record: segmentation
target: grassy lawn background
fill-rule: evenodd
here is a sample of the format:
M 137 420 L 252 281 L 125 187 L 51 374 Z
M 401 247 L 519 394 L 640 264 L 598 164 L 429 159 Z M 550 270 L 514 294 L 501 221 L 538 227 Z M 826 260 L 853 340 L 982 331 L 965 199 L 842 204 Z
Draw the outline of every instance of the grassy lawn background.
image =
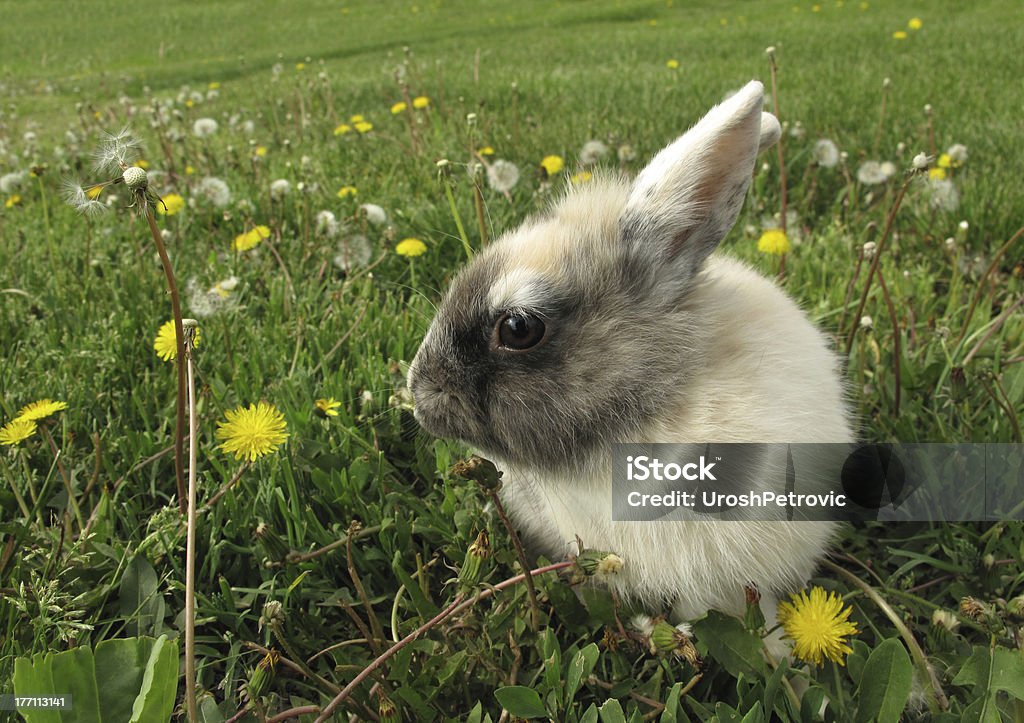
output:
M 0 682 L 9 679 L 14 657 L 123 635 L 177 633 L 183 607 L 184 551 L 170 455 L 149 460 L 173 442 L 174 372 L 152 352 L 153 337 L 170 314 L 165 285 L 143 222 L 116 203 L 107 215 L 84 219 L 60 200 L 63 177 L 95 182 L 88 160 L 99 134 L 129 124 L 143 139 L 151 170 L 176 170 L 157 189 L 197 203 L 160 219 L 182 288 L 192 279 L 200 291 L 234 274 L 240 281 L 223 308 L 203 320 L 200 352 L 200 502 L 234 476 L 241 464 L 218 449 L 214 431 L 227 410 L 264 399 L 283 410 L 289 443 L 242 474 L 238 486 L 199 519 L 200 685 L 225 719 L 242 706 L 235 692 L 261 657 L 248 643 L 281 646 L 258 623 L 265 601 L 284 603 L 286 643 L 301 657 L 365 636 L 352 620 L 377 618 L 387 637 L 410 632 L 454 596 L 444 585 L 480 529 L 490 529 L 495 552 L 491 583 L 514 575 L 512 544 L 478 490 L 448 472 L 465 449 L 418 435 L 401 382 L 446 281 L 466 258 L 434 162 L 450 158 L 454 198 L 473 245 L 480 243 L 469 176 L 470 150 L 488 146 L 523 172 L 509 199 L 483 186 L 491 236 L 545 207 L 569 183 L 581 145 L 594 137 L 611 146 L 602 167 L 617 168 L 616 149 L 633 146 L 630 173 L 726 94 L 753 77 L 769 81 L 765 46 L 776 46 L 794 248 L 786 261 L 785 287 L 844 348 L 867 266 L 847 297 L 862 245 L 880 232 L 914 154 L 966 144 L 970 158 L 951 174 L 961 200 L 955 210 L 934 209 L 923 178 L 910 184 L 880 268 L 894 299 L 900 341 L 900 408 L 896 408 L 894 324 L 876 283 L 866 304 L 874 329 L 856 331 L 847 369 L 864 438 L 931 441 L 1019 442 L 1024 393 L 1021 245 L 996 253 L 1023 223 L 1019 53 L 1024 37 L 1019 9 L 1006 2 L 838 3 L 531 2 L 341 3 L 230 2 L 123 3 L 0 2 L 1 175 L 47 165 L 0 197 L 0 422 L 39 397 L 67 400 L 69 408 L 50 423 L 63 470 L 40 435 L 0 451 Z M 529 630 L 524 588 L 432 633 L 386 667 L 385 686 L 408 720 L 458 719 L 476 707 L 496 721 L 501 709 L 492 690 L 515 683 L 537 689 L 554 719 L 578 720 L 609 697 L 620 699 L 628 717 L 657 710 L 636 695 L 666 704 L 696 673 L 682 658 L 652 656 L 628 639 L 606 648 L 574 702 L 559 685 L 575 653 L 617 627 L 610 599 L 593 589 L 584 609 L 564 580 L 542 581 L 544 633 Z M 837 560 L 876 587 L 920 639 L 957 716 L 986 698 L 986 692 L 956 679 L 968 658 L 993 641 L 1012 649 L 1018 621 L 1004 603 L 1021 594 L 1022 529 L 951 525 L 849 530 Z M 748 635 L 715 618 L 697 642 L 708 663 L 679 708 L 696 719 L 754 706 L 793 715 L 785 696 L 770 699 L 764 662 L 745 668 L 714 647 L 714 636 Z M 722 248 L 775 275 L 779 258 L 757 252 L 757 237 L 779 207 L 779 168 L 774 152 L 763 155 L 746 208 Z M 818 583 L 846 594 L 862 631 L 854 648 L 861 659 L 898 633 L 881 609 L 844 579 L 828 573 Z M 857 706 L 858 667 L 829 664 L 810 677 L 832 702 L 829 715 L 851 721 Z M 263 703 L 271 712 L 332 697 L 307 676 L 281 668 Z M 315 658 L 316 673 L 342 686 L 375 657 L 372 645 L 353 643 Z M 961 616 L 955 633 L 931 623 L 934 610 L 955 610 L 967 594 L 994 606 L 983 621 Z M 333 259 L 354 233 L 367 236 L 373 264 L 344 272 Z M 901 173 L 870 189 L 855 180 L 865 159 L 892 160 Z M 224 179 L 233 199 L 223 210 L 202 202 L 196 184 L 207 174 Z M 847 153 L 846 168 L 812 168 L 812 147 L 826 137 Z M 154 99 L 171 103 L 165 131 L 182 135 L 163 151 L 146 109 Z M 273 236 L 250 253 L 231 253 L 232 238 L 257 224 L 269 225 Z M 92 526 L 84 542 L 77 521 L 65 521 L 64 472 Z M 366 529 L 350 545 L 298 563 L 294 557 L 344 539 L 354 519 Z M 392 251 L 407 236 L 423 239 L 429 251 L 411 262 Z M 566 169 L 545 184 L 537 168 L 550 153 L 565 157 Z M 367 201 L 387 210 L 388 226 L 370 225 L 357 211 Z M 336 238 L 316 229 L 318 211 L 332 210 L 342 226 Z M 338 417 L 320 418 L 312 407 L 321 396 L 341 401 Z M 195 139 L 192 122 L 207 116 L 221 125 L 210 139 Z M 407 95 L 430 97 L 428 109 L 390 113 Z M 374 129 L 335 134 L 354 114 L 363 114 Z M 272 200 L 268 186 L 280 177 L 292 183 L 285 199 Z M 13 485 L 33 504 L 26 520 L 10 490 Z M 352 710 L 378 706 L 364 685 Z M 355 592 L 348 566 L 360 574 L 368 605 Z M 991 693 L 1004 713 L 1021 704 Z

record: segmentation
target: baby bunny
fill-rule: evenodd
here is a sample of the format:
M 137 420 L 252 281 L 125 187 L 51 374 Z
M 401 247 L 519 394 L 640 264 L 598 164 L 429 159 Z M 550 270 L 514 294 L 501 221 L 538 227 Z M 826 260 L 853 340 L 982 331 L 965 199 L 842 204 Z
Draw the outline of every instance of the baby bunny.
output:
M 768 615 L 774 613 L 774 596 L 803 585 L 835 532 L 831 522 L 720 521 L 618 522 L 612 520 L 610 445 L 617 442 L 849 442 L 852 436 L 836 359 L 825 338 L 781 289 L 742 263 L 712 253 L 736 221 L 751 180 L 758 150 L 778 140 L 779 124 L 762 110 L 763 85 L 752 81 L 655 156 L 634 181 L 598 179 L 574 189 L 546 215 L 529 220 L 482 251 L 456 276 L 408 372 L 417 421 L 431 434 L 463 440 L 494 461 L 504 473 L 503 502 L 530 545 L 554 560 L 563 558 L 578 535 L 587 548 L 617 552 L 625 564 L 608 582 L 625 598 L 647 606 L 671 605 L 677 619 L 693 619 L 711 608 L 736 613 L 743 610 L 745 585 L 756 585 Z

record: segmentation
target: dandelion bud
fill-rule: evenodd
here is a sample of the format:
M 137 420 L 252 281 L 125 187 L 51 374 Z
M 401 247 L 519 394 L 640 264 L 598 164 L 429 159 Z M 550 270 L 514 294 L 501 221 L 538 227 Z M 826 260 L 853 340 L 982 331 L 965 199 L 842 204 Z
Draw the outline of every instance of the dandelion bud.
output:
M 477 456 L 473 456 L 468 459 L 457 462 L 452 468 L 452 473 L 465 479 L 474 481 L 487 491 L 495 491 L 501 488 L 501 478 L 502 474 L 490 460 Z
M 965 372 L 963 366 L 955 366 L 951 369 L 950 376 L 951 397 L 956 401 L 961 401 L 966 398 L 968 392 Z
M 1024 617 L 1024 595 L 1018 595 L 1010 600 L 1007 604 L 1007 612 L 1011 615 L 1018 617 Z
M 914 156 L 912 163 L 914 169 L 920 171 L 926 170 L 929 166 L 931 161 L 930 157 L 926 154 L 922 152 Z
M 270 560 L 277 561 L 284 559 L 289 551 L 287 546 L 283 539 L 271 528 L 264 522 L 259 522 L 256 527 L 254 533 L 257 542 Z
M 995 562 L 995 558 L 993 554 L 989 553 L 984 555 L 982 559 L 982 563 L 985 569 L 990 569 L 994 566 Z
M 488 533 L 484 530 L 478 534 L 476 539 L 468 548 L 458 579 L 460 586 L 465 590 L 471 589 L 479 583 L 483 574 L 483 563 L 492 555 Z
M 252 672 L 246 686 L 246 694 L 249 701 L 256 700 L 267 692 L 274 677 L 276 666 L 280 659 L 280 654 L 275 650 L 271 649 L 264 657 Z
M 261 616 L 258 621 L 258 628 L 261 632 L 265 626 L 273 630 L 281 628 L 285 621 L 285 616 L 283 606 L 279 601 L 274 600 L 270 600 L 265 603 Z
M 576 557 L 576 566 L 587 576 L 591 576 L 602 571 L 602 562 L 605 570 L 609 567 L 614 568 L 616 563 L 603 563 L 606 557 L 613 556 L 613 553 L 593 550 L 584 550 Z M 621 559 L 614 555 L 618 559 L 621 568 Z
M 963 598 L 960 603 L 960 610 L 961 614 L 977 622 L 981 622 L 984 618 L 986 613 L 986 606 L 980 601 L 972 597 L 968 596 Z
M 650 635 L 651 646 L 654 651 L 661 652 L 671 652 L 675 650 L 677 642 L 677 629 L 665 621 L 659 621 L 654 627 Z
M 130 166 L 123 171 L 123 180 L 128 189 L 134 192 L 143 191 L 148 187 L 148 177 L 145 170 L 136 166 Z
M 394 702 L 383 692 L 383 688 L 378 688 L 378 715 L 381 723 L 400 723 L 401 717 Z
M 938 608 L 933 611 L 931 622 L 933 626 L 944 629 L 951 632 L 959 628 L 960 622 L 952 612 Z
M 691 639 L 691 629 L 686 623 L 675 627 L 664 621 L 659 621 L 654 627 L 650 635 L 650 644 L 652 652 L 659 653 L 673 653 L 682 657 L 695 667 L 700 665 L 700 657 Z

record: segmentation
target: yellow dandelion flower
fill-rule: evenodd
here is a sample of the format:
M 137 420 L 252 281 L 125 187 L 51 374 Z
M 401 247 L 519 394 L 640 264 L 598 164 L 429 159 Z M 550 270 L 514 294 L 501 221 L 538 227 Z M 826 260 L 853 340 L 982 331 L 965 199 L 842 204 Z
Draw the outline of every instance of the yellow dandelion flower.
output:
M 21 203 L 21 196 L 18 194 L 14 194 L 6 199 L 5 203 L 5 207 L 9 209 Z
M 570 178 L 570 182 L 575 185 L 585 183 L 591 180 L 593 175 L 592 172 L 583 170 L 575 174 Z
M 144 170 L 151 168 L 149 162 L 144 159 L 140 159 L 134 163 L 135 166 Z
M 359 123 L 365 121 L 365 117 L 361 114 L 355 114 L 350 117 L 350 122 L 353 124 Z
M 937 166 L 944 169 L 952 167 L 952 159 L 949 153 L 943 153 L 938 157 L 937 162 Z
M 0 444 L 10 446 L 16 445 L 31 436 L 37 430 L 37 426 L 36 422 L 31 420 L 18 418 L 11 421 L 4 425 L 0 430 Z
M 213 81 L 208 83 L 208 89 L 211 90 L 216 90 L 220 89 L 221 85 L 221 83 L 216 81 Z
M 301 71 L 305 69 L 305 63 L 301 62 L 297 63 L 296 63 L 295 67 L 297 71 Z
M 315 400 L 315 408 L 319 414 L 330 417 L 334 417 L 338 416 L 337 408 L 341 406 L 341 403 L 332 397 L 326 399 L 322 398 Z
M 97 199 L 102 193 L 104 189 L 104 185 L 97 185 L 87 189 L 85 192 L 87 197 L 92 200 Z
M 812 12 L 817 13 L 821 12 L 822 8 L 821 5 L 816 4 L 811 7 Z
M 340 188 L 336 195 L 340 198 L 346 198 L 351 196 L 355 196 L 359 193 L 356 187 L 349 185 L 347 185 Z
M 188 175 L 192 175 L 195 173 L 195 169 L 192 165 L 187 165 L 185 168 L 185 174 Z
M 247 458 L 250 462 L 275 451 L 289 436 L 285 431 L 287 424 L 281 412 L 274 406 L 262 401 L 256 404 L 250 404 L 248 408 L 240 407 L 226 412 L 226 422 L 219 422 L 215 435 L 218 439 L 223 440 L 220 449 L 229 453 L 234 453 L 236 459 Z
M 343 135 L 349 133 L 354 129 L 348 124 L 343 123 L 335 127 L 334 131 L 334 135 L 337 136 Z
M 561 156 L 555 155 L 548 155 L 542 159 L 540 165 L 546 172 L 548 176 L 552 176 L 561 171 L 564 167 L 564 160 Z
M 894 31 L 892 35 L 893 39 L 902 40 L 907 38 L 908 36 L 907 32 L 902 30 L 898 31 Z
M 355 130 L 361 134 L 366 133 L 373 129 L 373 124 L 369 122 L 365 121 L 361 121 L 354 124 Z
M 783 602 L 778 605 L 778 619 L 785 631 L 784 637 L 794 640 L 794 654 L 804 661 L 820 666 L 826 658 L 845 666 L 845 655 L 852 652 L 845 638 L 857 634 L 856 624 L 847 620 L 853 608 L 844 607 L 842 597 L 836 593 L 830 593 L 819 587 L 813 587 L 809 595 L 804 592 L 791 596 L 791 602 Z
M 410 258 L 419 256 L 423 254 L 427 251 L 427 247 L 424 242 L 416 238 L 406 238 L 396 245 L 395 250 L 397 254 Z
M 67 408 L 67 404 L 62 401 L 56 401 L 46 398 L 29 404 L 23 407 L 14 418 L 18 420 L 37 421 L 48 417 Z
M 670 69 L 677 69 L 681 66 L 678 60 L 673 58 L 674 59 L 669 59 L 666 63 L 666 67 Z
M 652 19 L 648 21 L 649 26 L 652 27 L 657 27 L 658 23 L 657 19 Z
M 181 195 L 173 193 L 162 198 L 162 203 L 156 204 L 156 209 L 159 214 L 169 216 L 174 215 L 184 209 L 185 205 L 185 201 Z
M 261 158 L 266 156 L 268 152 L 267 147 L 263 146 L 257 146 L 255 149 L 255 156 Z
M 494 156 L 495 152 L 492 146 L 483 146 L 477 150 L 477 153 L 482 156 Z
M 947 172 L 945 168 L 941 167 L 934 167 L 929 170 L 929 180 L 945 180 L 947 177 Z
M 194 107 L 195 103 L 192 99 L 187 99 L 185 102 L 186 107 L 190 109 Z M 100 117 L 98 113 L 97 114 L 97 118 L 99 118 Z
M 791 247 L 786 233 L 780 229 L 768 229 L 763 232 L 758 242 L 758 250 L 764 253 L 774 255 L 780 255 L 788 253 Z
M 908 28 L 915 31 L 921 29 L 923 26 L 923 21 L 918 17 L 913 17 L 908 22 Z
M 270 228 L 264 225 L 261 225 L 256 227 L 248 232 L 240 234 L 234 239 L 233 245 L 233 249 L 240 252 L 249 250 L 260 244 L 262 241 L 270 236 Z
M 160 328 L 154 342 L 153 347 L 158 356 L 164 361 L 170 361 L 175 359 L 177 354 L 177 339 L 174 321 L 171 320 L 164 323 Z M 199 328 L 196 327 L 193 339 L 193 346 L 198 347 L 200 343 L 201 336 Z
M 868 2 L 861 2 L 859 5 L 859 10 L 864 11 L 869 10 L 870 6 Z
M 393 115 L 396 115 L 405 112 L 407 109 L 407 104 L 403 101 L 399 101 L 392 105 L 390 110 Z
M 413 99 L 412 104 L 415 109 L 423 109 L 429 106 L 430 102 L 429 97 L 425 96 L 419 96 Z

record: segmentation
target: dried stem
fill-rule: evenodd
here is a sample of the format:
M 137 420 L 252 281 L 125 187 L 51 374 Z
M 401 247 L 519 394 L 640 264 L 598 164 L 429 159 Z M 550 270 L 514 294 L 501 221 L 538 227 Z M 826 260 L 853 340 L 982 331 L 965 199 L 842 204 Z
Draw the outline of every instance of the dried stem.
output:
M 986 282 L 994 272 L 1000 261 L 1012 245 L 1016 243 L 1024 233 L 1024 227 L 1021 227 L 996 253 L 985 273 L 979 282 L 978 287 L 974 295 L 962 325 L 962 330 L 954 345 L 958 347 L 968 332 L 968 328 L 976 308 L 984 291 Z
M 536 633 L 539 629 L 541 611 L 530 569 L 522 544 L 514 527 L 509 519 L 496 491 L 488 489 L 486 491 L 511 539 L 520 565 L 525 574 L 525 581 L 531 605 L 531 629 Z
M 185 625 L 185 669 L 186 705 L 189 721 L 199 721 L 196 693 L 195 622 L 195 543 L 197 516 L 196 509 L 197 422 L 194 393 L 194 376 L 192 358 L 194 326 L 190 326 L 185 343 L 185 365 L 187 372 L 187 390 L 189 433 L 189 450 L 187 510 L 186 558 Z
M 177 496 L 181 514 L 186 514 L 186 490 L 184 472 L 184 449 L 186 390 L 185 346 L 179 293 L 172 266 L 150 203 L 144 203 L 143 207 L 150 231 L 160 257 L 171 297 L 173 318 L 176 338 L 176 364 L 178 376 L 178 387 L 176 413 L 175 462 Z
M 988 330 L 971 349 L 962 362 L 961 366 L 966 367 L 992 335 L 1000 329 L 1008 318 L 1024 303 L 1024 295 L 1011 306 L 1002 313 L 991 326 Z
M 227 483 L 226 483 L 206 502 L 203 508 L 204 512 L 212 508 L 241 478 L 250 466 L 250 461 L 246 460 L 243 464 Z

